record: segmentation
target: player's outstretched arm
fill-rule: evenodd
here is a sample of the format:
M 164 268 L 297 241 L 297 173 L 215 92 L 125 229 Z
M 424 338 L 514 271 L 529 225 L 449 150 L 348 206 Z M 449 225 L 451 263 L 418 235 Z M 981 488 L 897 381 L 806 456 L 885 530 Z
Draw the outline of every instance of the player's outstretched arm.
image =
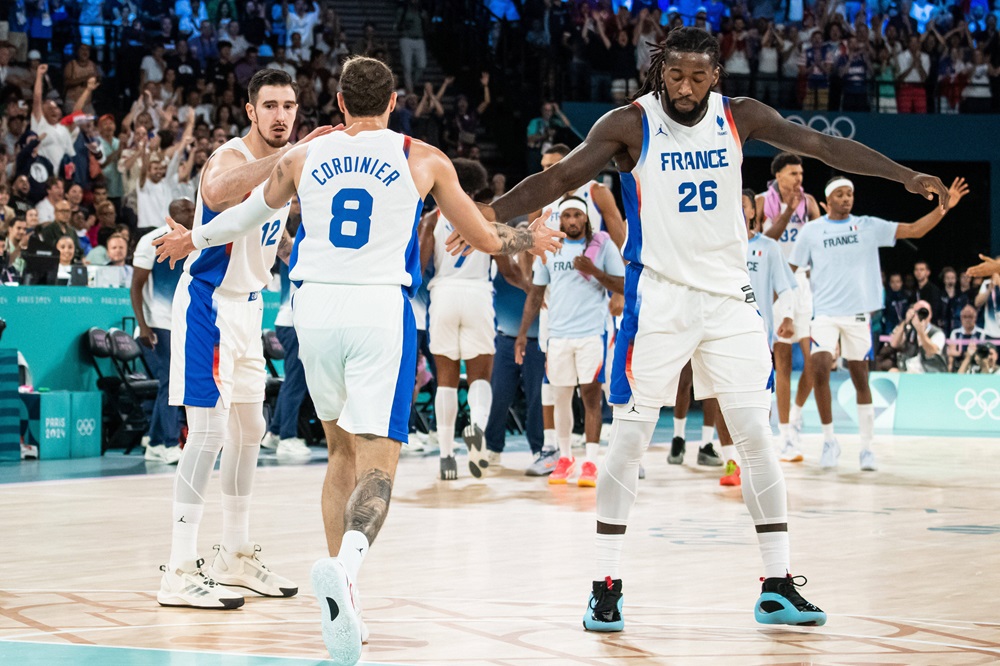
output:
M 912 224 L 898 224 L 896 230 L 896 239 L 913 238 L 921 238 L 934 228 L 944 217 L 948 211 L 952 208 L 968 193 L 969 189 L 964 178 L 956 178 L 949 189 L 949 208 L 947 209 L 937 206 L 929 213 Z
M 732 110 L 737 127 L 746 141 L 753 139 L 760 140 L 783 150 L 815 158 L 835 168 L 849 173 L 881 177 L 904 184 L 907 190 L 931 199 L 936 195 L 942 208 L 949 207 L 948 190 L 937 177 L 919 173 L 900 165 L 878 152 L 853 140 L 825 135 L 809 128 L 786 120 L 772 108 L 751 98 L 737 98 L 732 101 Z
M 983 261 L 979 265 L 972 266 L 967 269 L 967 274 L 973 277 L 977 277 L 988 278 L 995 274 L 1000 273 L 1000 256 L 995 259 L 980 253 L 979 258 Z
M 642 136 L 641 111 L 632 105 L 611 111 L 600 118 L 590 131 L 583 143 L 550 168 L 525 179 L 491 205 L 497 221 L 505 222 L 545 207 L 566 193 L 579 187 L 596 176 L 611 160 L 625 152 L 629 147 L 628 141 L 638 141 L 641 149 Z

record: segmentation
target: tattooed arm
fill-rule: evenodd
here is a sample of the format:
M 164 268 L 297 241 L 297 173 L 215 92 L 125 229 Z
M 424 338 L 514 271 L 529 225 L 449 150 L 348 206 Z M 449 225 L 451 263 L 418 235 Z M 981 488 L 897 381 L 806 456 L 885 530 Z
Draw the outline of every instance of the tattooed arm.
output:
M 369 469 L 359 479 L 356 486 L 347 503 L 345 511 L 345 531 L 358 531 L 365 535 L 370 545 L 373 543 L 383 524 L 388 511 L 392 488 L 392 479 L 387 472 L 377 469 Z

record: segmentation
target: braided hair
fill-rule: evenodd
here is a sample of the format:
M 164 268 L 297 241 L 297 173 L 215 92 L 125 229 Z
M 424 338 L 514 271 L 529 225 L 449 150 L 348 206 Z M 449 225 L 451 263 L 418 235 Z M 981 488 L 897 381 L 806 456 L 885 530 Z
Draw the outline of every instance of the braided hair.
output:
M 720 67 L 721 54 L 719 42 L 715 37 L 705 30 L 694 27 L 682 27 L 671 30 L 663 40 L 653 46 L 650 64 L 645 81 L 633 98 L 633 101 L 646 94 L 652 92 L 657 99 L 666 92 L 662 70 L 668 54 L 673 53 L 697 53 L 708 54 L 711 59 L 713 68 Z
M 744 188 L 742 191 L 742 197 L 748 197 L 752 203 L 756 201 L 756 194 L 751 188 Z M 758 227 L 756 209 L 755 205 L 754 214 L 749 220 L 750 229 L 757 232 L 761 231 Z

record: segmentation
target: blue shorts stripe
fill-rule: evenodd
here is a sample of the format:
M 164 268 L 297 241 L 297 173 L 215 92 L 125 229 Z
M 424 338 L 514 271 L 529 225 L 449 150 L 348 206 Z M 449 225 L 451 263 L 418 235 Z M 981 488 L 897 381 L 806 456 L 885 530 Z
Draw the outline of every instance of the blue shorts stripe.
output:
M 641 302 L 638 293 L 638 285 L 643 267 L 636 263 L 631 263 L 626 266 L 624 293 L 625 300 L 622 323 L 617 335 L 611 376 L 610 395 L 608 400 L 609 404 L 626 404 L 632 399 L 632 389 L 628 374 L 632 348 L 637 333 L 639 313 Z
M 396 382 L 387 436 L 403 443 L 408 443 L 409 423 L 413 390 L 415 382 L 415 370 L 417 359 L 417 332 L 413 312 L 409 299 L 404 290 L 402 294 L 403 302 L 403 337 L 400 364 Z
M 215 381 L 217 351 L 220 343 L 220 331 L 216 323 L 217 314 L 214 305 L 211 286 L 193 278 L 188 286 L 188 292 L 190 299 L 185 315 L 186 326 L 184 352 L 184 388 L 183 405 L 210 408 L 216 406 L 220 397 L 219 388 Z

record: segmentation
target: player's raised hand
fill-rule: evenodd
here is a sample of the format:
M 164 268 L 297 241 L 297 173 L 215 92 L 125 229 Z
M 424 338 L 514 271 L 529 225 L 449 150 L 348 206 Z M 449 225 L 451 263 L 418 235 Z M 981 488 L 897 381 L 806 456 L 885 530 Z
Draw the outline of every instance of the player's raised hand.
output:
M 949 197 L 949 208 L 954 208 L 963 197 L 969 193 L 969 187 L 964 177 L 956 177 L 953 181 L 948 191 Z
M 983 263 L 968 268 L 966 273 L 972 277 L 977 277 L 986 278 L 1000 272 L 1000 257 L 995 259 L 983 254 L 978 254 Z
M 157 263 L 161 263 L 169 259 L 171 269 L 175 268 L 176 263 L 189 255 L 195 248 L 191 236 L 191 232 L 176 222 L 168 215 L 165 220 L 170 228 L 168 233 L 154 240 L 152 244 L 156 249 Z
M 543 211 L 543 215 L 534 221 L 527 229 L 532 233 L 534 241 L 533 246 L 527 250 L 532 254 L 541 257 L 544 262 L 546 252 L 556 253 L 562 246 L 562 239 L 567 236 L 564 232 L 551 229 L 543 221 L 549 216 Z
M 917 173 L 904 185 L 909 192 L 921 195 L 928 200 L 932 200 L 935 195 L 938 197 L 939 205 L 946 210 L 950 207 L 949 199 L 950 199 L 949 191 L 938 177 L 924 174 Z
M 455 256 L 461 254 L 464 256 L 471 254 L 474 250 L 466 241 L 462 236 L 460 232 L 456 229 L 450 234 L 446 240 L 445 249 L 450 255 Z
M 300 145 L 306 143 L 316 138 L 320 137 L 338 130 L 343 129 L 344 125 L 340 124 L 335 127 L 328 125 L 318 126 L 295 145 Z

